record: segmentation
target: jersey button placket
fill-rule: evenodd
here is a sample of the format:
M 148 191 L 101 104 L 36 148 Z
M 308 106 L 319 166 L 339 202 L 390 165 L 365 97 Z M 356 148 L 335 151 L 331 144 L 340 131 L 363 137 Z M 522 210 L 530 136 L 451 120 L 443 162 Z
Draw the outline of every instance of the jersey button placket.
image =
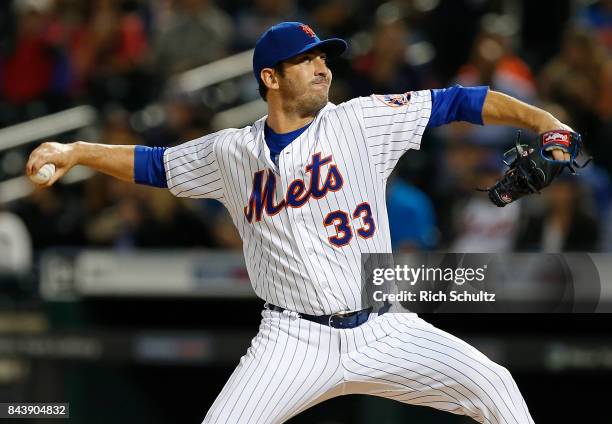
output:
M 300 177 L 300 170 L 294 173 L 295 169 L 289 169 L 289 163 L 293 163 L 294 161 L 289 162 L 292 152 L 290 149 L 284 149 L 279 156 L 279 169 L 281 173 L 281 180 L 284 193 L 286 193 L 289 186 L 293 180 Z M 303 237 L 300 233 L 300 228 L 303 228 L 303 208 L 294 208 L 287 205 L 286 210 L 288 218 L 291 223 L 290 230 L 296 244 L 301 238 L 303 241 Z
M 283 189 L 283 193 L 286 193 L 286 190 L 288 186 L 288 180 L 287 175 L 289 175 L 287 171 L 285 162 L 284 157 L 286 155 L 286 151 L 284 150 L 279 153 L 277 160 L 278 164 L 278 171 L 280 175 L 280 179 L 281 185 Z

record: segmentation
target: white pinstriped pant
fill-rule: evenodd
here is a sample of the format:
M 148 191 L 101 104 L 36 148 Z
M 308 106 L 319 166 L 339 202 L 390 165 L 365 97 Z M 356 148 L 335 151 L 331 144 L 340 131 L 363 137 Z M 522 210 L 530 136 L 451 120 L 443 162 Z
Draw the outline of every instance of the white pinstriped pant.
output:
M 208 412 L 203 423 L 281 423 L 311 406 L 333 397 L 348 394 L 365 394 L 379 396 L 410 404 L 427 406 L 457 414 L 466 415 L 481 423 L 494 424 L 525 424 L 533 422 L 526 405 L 510 373 L 503 367 L 493 362 L 472 346 L 424 321 L 413 313 L 387 313 L 381 316 L 372 313 L 367 322 L 354 329 L 335 329 L 298 318 L 295 313 L 264 310 L 259 332 L 246 353 Z

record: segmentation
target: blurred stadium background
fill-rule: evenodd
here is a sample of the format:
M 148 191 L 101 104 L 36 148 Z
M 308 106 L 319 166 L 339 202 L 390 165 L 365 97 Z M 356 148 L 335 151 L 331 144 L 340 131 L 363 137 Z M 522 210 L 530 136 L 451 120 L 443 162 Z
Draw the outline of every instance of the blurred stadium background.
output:
M 349 39 L 349 54 L 331 64 L 334 75 L 332 102 L 372 93 L 393 93 L 452 85 L 487 85 L 547 109 L 585 135 L 588 152 L 595 156 L 595 165 L 585 169 L 580 178 L 562 178 L 543 193 L 502 209 L 493 208 L 475 188 L 489 185 L 500 174 L 500 154 L 515 140 L 513 128 L 482 128 L 454 125 L 426 133 L 421 150 L 405 155 L 389 186 L 388 198 L 394 248 L 403 251 L 506 252 L 612 251 L 612 60 L 612 1 L 576 0 L 534 1 L 504 0 L 251 0 L 4 0 L 0 6 L 0 402 L 70 401 L 72 423 L 199 423 L 257 330 L 262 302 L 253 296 L 242 261 L 239 240 L 225 211 L 214 201 L 178 200 L 165 191 L 126 184 L 77 168 L 52 189 L 36 191 L 22 173 L 28 154 L 41 140 L 84 140 L 115 144 L 174 145 L 225 127 L 246 125 L 266 113 L 251 72 L 251 49 L 261 32 L 277 21 L 298 20 L 309 23 L 321 37 L 335 35 Z M 609 422 L 609 383 L 612 376 L 612 320 L 606 315 L 514 315 L 485 316 L 431 315 L 425 319 L 469 341 L 512 370 L 538 423 Z M 324 403 L 292 420 L 296 423 L 467 423 L 466 419 L 376 399 L 351 396 Z

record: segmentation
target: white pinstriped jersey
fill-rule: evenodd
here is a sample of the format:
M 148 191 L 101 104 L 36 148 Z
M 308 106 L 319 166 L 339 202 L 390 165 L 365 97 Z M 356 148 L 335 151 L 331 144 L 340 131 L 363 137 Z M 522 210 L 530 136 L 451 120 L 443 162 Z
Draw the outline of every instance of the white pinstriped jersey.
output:
M 247 268 L 256 294 L 266 301 L 293 311 L 319 315 L 363 308 L 361 294 L 361 253 L 391 253 L 391 245 L 385 198 L 386 182 L 399 159 L 408 149 L 418 149 L 431 113 L 431 95 L 429 89 L 403 94 L 357 98 L 339 105 L 328 103 L 318 114 L 310 126 L 280 153 L 277 165 L 270 158 L 270 152 L 264 140 L 265 116 L 246 128 L 223 130 L 166 150 L 164 164 L 169 189 L 176 196 L 218 199 L 227 207 L 242 239 Z

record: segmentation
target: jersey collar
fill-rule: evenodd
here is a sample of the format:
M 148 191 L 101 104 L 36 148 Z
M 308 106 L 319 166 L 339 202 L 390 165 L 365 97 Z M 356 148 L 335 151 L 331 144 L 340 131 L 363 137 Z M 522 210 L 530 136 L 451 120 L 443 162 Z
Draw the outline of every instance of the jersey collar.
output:
M 266 115 L 254 122 L 251 128 L 251 132 L 255 140 L 256 152 L 258 159 L 266 164 L 270 168 L 278 173 L 278 168 L 270 158 L 270 150 L 268 147 L 264 137 L 265 123 L 268 115 Z M 325 113 L 335 106 L 333 103 L 329 102 L 317 113 L 314 120 L 310 123 L 308 129 L 304 132 L 306 133 L 313 128 L 316 128 L 318 122 Z M 300 142 L 300 137 L 294 141 Z

